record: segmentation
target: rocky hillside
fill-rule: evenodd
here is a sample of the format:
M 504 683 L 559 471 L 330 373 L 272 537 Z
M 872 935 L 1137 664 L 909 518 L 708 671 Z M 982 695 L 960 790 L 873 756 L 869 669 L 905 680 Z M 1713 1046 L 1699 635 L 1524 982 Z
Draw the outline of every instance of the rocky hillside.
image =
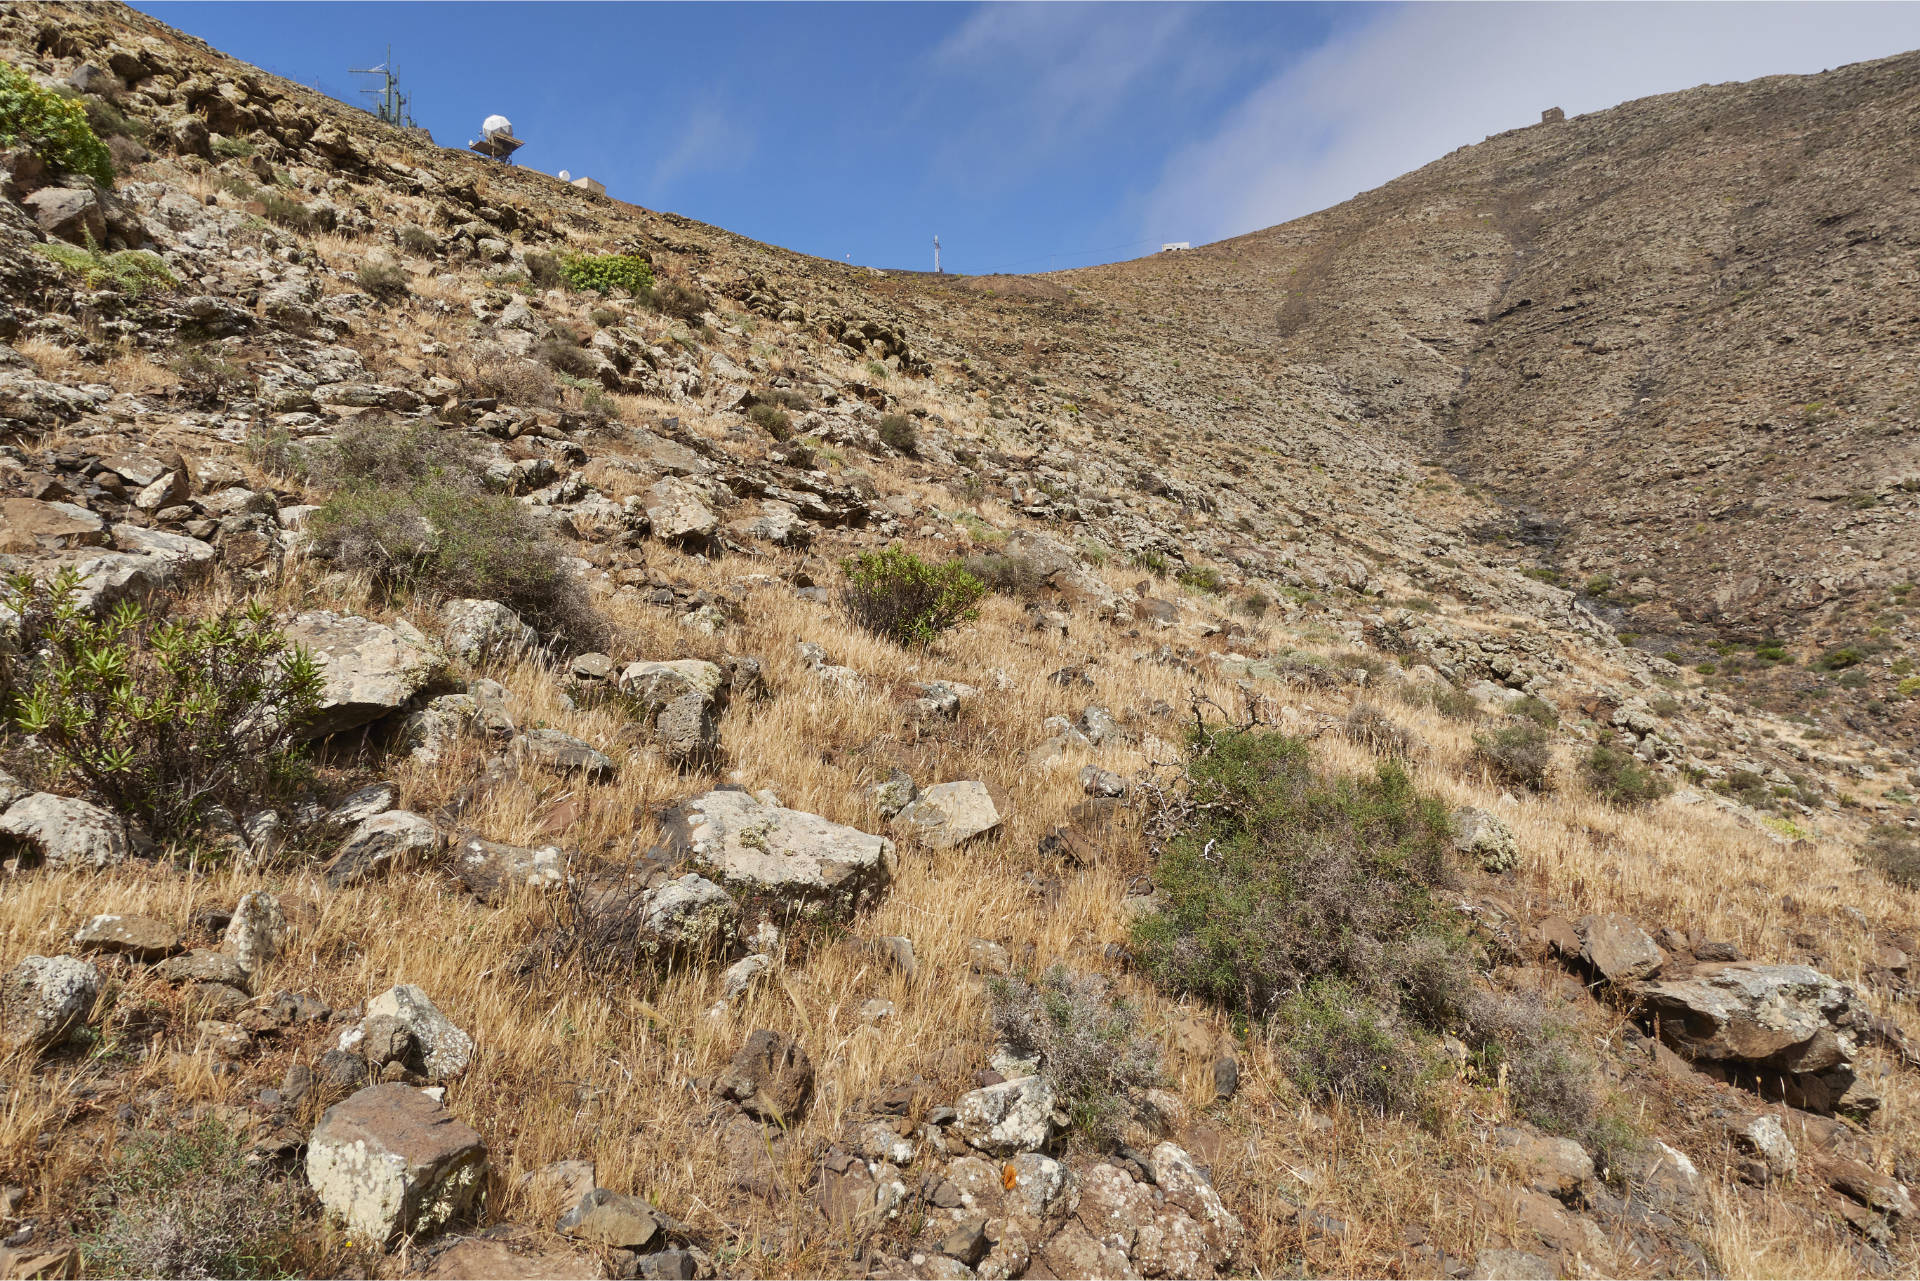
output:
M 0 8 L 0 108 L 32 124 L 0 156 L 0 542 L 9 640 L 0 653 L 0 1039 L 0 1274 L 505 1276 L 1912 1275 L 1918 1048 L 1909 1040 L 1920 861 L 1905 724 L 1900 329 L 1913 61 L 1682 94 L 1490 140 L 1326 214 L 1199 251 L 1037 279 L 894 276 L 799 256 L 465 155 L 259 72 L 123 7 Z

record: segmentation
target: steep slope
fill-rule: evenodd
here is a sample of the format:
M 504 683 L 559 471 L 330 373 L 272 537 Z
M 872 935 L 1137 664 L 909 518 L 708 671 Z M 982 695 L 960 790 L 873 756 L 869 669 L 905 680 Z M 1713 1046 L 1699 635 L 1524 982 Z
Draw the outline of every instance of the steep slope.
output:
M 1337 210 L 1208 249 L 1039 279 L 894 276 L 800 256 L 431 145 L 117 6 L 0 8 L 0 58 L 84 102 L 116 158 L 111 191 L 7 152 L 0 231 L 0 571 L 74 570 L 87 611 L 138 598 L 190 620 L 250 599 L 326 659 L 327 718 L 303 768 L 146 845 L 137 815 L 13 723 L 0 732 L 0 1037 L 0 1272 L 436 1276 L 1912 1275 L 1916 1117 L 1912 759 L 1882 737 L 1762 712 L 1617 635 L 1509 531 L 1511 511 L 1454 481 L 1487 334 L 1536 351 L 1516 285 L 1565 221 L 1514 206 L 1518 155 L 1593 121 L 1495 138 Z M 1348 957 L 1358 994 L 1248 1010 L 1158 970 L 1139 922 L 1173 919 L 1165 856 L 1207 806 L 1185 779 L 1191 728 L 1234 721 L 1286 737 L 1391 828 L 1402 770 L 1434 822 L 1423 905 L 1453 968 L 1419 969 L 1422 1015 L 1367 1004 L 1415 951 L 1366 934 L 1400 861 L 1301 912 L 1305 958 Z M 931 646 L 905 646 L 860 624 L 846 558 L 886 548 L 971 564 L 998 588 Z M 567 284 L 571 254 L 644 257 L 658 288 L 600 292 Z M 1326 892 L 1354 836 L 1309 825 L 1298 880 Z M 1602 114 L 1628 133 L 1702 110 L 1685 94 Z M 1841 73 L 1820 94 L 1870 117 L 1882 66 Z M 1704 205 L 1725 180 L 1706 155 L 1688 189 Z M 5 654 L 0 675 L 57 671 L 40 653 Z

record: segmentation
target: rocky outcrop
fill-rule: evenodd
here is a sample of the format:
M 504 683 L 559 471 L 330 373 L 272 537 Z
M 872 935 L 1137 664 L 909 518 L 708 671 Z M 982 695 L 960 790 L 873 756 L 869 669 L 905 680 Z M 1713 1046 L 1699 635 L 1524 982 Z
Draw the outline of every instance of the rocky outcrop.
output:
M 95 965 L 71 956 L 50 957 L 29 955 L 0 979 L 0 1040 L 8 1051 L 38 1052 L 64 1040 L 85 1019 L 100 991 L 101 977 Z
M 847 913 L 888 884 L 894 852 L 893 842 L 809 813 L 768 804 L 741 790 L 716 790 L 683 802 L 667 817 L 665 856 L 689 859 L 720 884 L 744 897 L 771 901 L 785 911 L 814 915 Z
M 0 844 L 9 844 L 34 859 L 56 868 L 107 868 L 123 862 L 133 851 L 127 824 L 110 812 L 85 800 L 46 793 L 33 793 L 16 800 L 0 815 Z
M 479 1134 L 451 1115 L 433 1092 L 391 1083 L 368 1086 L 327 1110 L 308 1141 L 305 1168 L 307 1179 L 324 1208 L 357 1237 L 387 1247 L 404 1235 L 428 1236 L 460 1218 L 474 1206 L 486 1171 L 487 1149 Z
M 321 666 L 324 685 L 316 719 L 307 727 L 307 735 L 317 738 L 364 726 L 402 707 L 438 677 L 444 666 L 440 655 L 419 631 L 403 621 L 390 626 L 357 617 L 317 610 L 297 616 L 283 631 L 288 641 L 309 650 Z

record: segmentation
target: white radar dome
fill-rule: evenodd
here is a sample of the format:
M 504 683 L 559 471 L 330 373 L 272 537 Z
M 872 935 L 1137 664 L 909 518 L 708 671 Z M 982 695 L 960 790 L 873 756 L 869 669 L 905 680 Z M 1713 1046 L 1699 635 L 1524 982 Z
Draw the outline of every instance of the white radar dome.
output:
M 511 136 L 512 132 L 511 122 L 503 115 L 495 114 L 487 117 L 484 121 L 482 127 L 483 134 L 489 136 L 500 134 Z

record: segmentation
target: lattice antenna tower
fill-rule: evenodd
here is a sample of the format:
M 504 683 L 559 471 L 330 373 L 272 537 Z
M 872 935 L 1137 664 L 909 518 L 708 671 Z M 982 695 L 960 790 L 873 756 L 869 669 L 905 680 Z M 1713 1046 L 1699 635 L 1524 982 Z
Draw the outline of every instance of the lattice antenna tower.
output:
M 933 238 L 934 258 L 934 269 L 936 274 L 942 274 L 941 259 L 941 249 L 940 240 L 936 232 Z
M 360 92 L 374 102 L 373 112 L 379 120 L 402 127 L 412 127 L 414 122 L 410 112 L 410 96 L 399 92 L 399 82 L 392 69 L 391 45 L 388 44 L 386 60 L 374 67 L 349 69 L 351 74 L 381 77 L 379 86 L 363 88 Z

